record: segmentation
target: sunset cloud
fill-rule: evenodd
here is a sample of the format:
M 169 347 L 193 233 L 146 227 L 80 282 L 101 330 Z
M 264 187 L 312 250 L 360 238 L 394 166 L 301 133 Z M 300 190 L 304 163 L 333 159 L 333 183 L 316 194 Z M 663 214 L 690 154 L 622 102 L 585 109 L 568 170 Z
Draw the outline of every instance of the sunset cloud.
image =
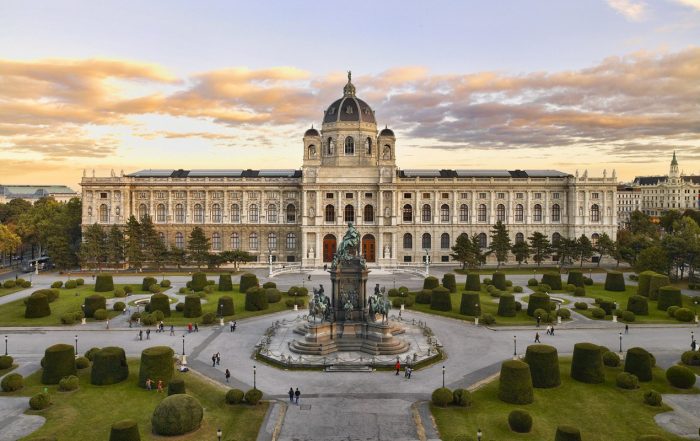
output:
M 647 7 L 645 3 L 639 1 L 627 0 L 607 0 L 608 5 L 631 21 L 640 21 L 645 18 L 647 11 Z

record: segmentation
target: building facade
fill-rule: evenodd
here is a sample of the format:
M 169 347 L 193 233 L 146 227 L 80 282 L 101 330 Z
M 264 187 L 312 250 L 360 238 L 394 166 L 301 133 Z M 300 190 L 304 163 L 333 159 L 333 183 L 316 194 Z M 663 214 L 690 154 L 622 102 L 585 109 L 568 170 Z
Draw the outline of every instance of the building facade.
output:
M 5 203 L 13 199 L 23 199 L 33 203 L 44 197 L 52 197 L 59 202 L 66 202 L 75 197 L 80 197 L 80 195 L 69 187 L 60 185 L 0 185 L 0 203 Z
M 266 262 L 271 254 L 276 261 L 301 262 L 304 267 L 319 267 L 330 261 L 350 221 L 355 223 L 362 236 L 361 251 L 369 265 L 392 266 L 400 263 L 421 262 L 426 253 L 433 262 L 447 262 L 457 236 L 463 233 L 478 235 L 484 248 L 488 245 L 490 226 L 500 220 L 508 226 L 512 241 L 524 240 L 537 230 L 552 238 L 588 236 L 594 241 L 603 233 L 615 238 L 617 226 L 617 204 L 615 176 L 592 177 L 567 174 L 552 170 L 401 170 L 396 165 L 397 144 L 394 132 L 388 128 L 378 130 L 374 110 L 357 96 L 349 75 L 342 97 L 331 104 L 324 114 L 321 130 L 308 129 L 303 136 L 303 162 L 300 170 L 147 170 L 125 175 L 105 177 L 83 177 L 83 226 L 95 223 L 124 225 L 131 214 L 138 218 L 149 214 L 164 239 L 171 247 L 185 247 L 191 228 L 200 225 L 211 240 L 213 252 L 231 249 L 243 249 L 258 257 L 258 262 Z

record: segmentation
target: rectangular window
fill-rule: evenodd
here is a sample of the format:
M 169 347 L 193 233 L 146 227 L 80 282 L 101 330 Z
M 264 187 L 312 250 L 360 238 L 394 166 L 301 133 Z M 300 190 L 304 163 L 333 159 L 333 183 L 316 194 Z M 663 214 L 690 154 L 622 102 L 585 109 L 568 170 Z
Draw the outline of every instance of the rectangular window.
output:
M 345 198 L 348 199 L 352 199 L 353 197 L 353 193 L 345 193 Z
M 403 261 L 407 263 L 410 263 L 412 261 L 412 257 L 410 256 L 404 256 Z
M 497 193 L 497 198 L 500 199 L 504 199 L 505 197 L 505 193 L 501 192 Z
M 449 262 L 449 256 L 441 256 L 441 261 L 444 262 Z
M 444 199 L 449 199 L 449 193 L 441 193 L 441 198 Z
M 145 192 L 139 192 L 138 196 L 140 200 L 141 199 L 146 199 L 147 197 L 147 193 Z
M 430 193 L 422 193 L 422 198 L 425 199 L 430 199 Z
M 268 192 L 267 195 L 268 199 L 276 200 L 279 199 L 279 193 L 275 192 Z
M 599 193 L 595 192 L 594 192 L 592 193 L 591 194 L 591 198 L 594 199 L 599 199 Z
M 326 194 L 326 198 L 329 199 L 333 199 L 334 197 L 334 193 L 329 193 L 331 192 L 327 193 Z
M 365 193 L 365 198 L 370 199 L 374 198 L 373 197 L 373 194 L 371 193 Z
M 540 199 L 542 198 L 542 194 L 538 192 L 536 193 L 534 193 L 534 198 L 536 199 Z
M 487 197 L 487 193 L 483 192 L 482 192 L 478 194 L 478 197 L 481 199 L 486 199 Z
M 100 198 L 105 199 L 107 199 L 107 194 L 106 192 L 102 192 L 101 194 L 100 192 Z
M 460 193 L 460 198 L 463 199 L 468 199 L 469 197 L 469 193 L 465 192 L 461 192 L 463 193 Z
M 222 199 L 223 197 L 223 191 L 214 191 L 211 193 L 212 199 Z
M 552 198 L 555 199 L 559 199 L 560 197 L 560 193 L 556 192 L 552 193 Z
M 523 199 L 523 193 L 516 193 L 516 199 Z
M 248 194 L 248 198 L 253 199 L 257 199 L 258 197 L 258 193 L 256 192 L 249 191 Z
M 404 193 L 403 197 L 405 198 L 403 199 L 410 199 L 412 198 L 412 194 L 410 193 Z

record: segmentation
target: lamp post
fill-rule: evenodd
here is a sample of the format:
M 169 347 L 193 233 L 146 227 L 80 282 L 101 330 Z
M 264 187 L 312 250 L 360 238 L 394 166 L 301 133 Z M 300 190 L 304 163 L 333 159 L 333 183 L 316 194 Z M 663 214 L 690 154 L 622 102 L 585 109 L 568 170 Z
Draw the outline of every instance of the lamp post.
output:
M 443 364 L 442 369 L 442 388 L 445 388 L 445 367 Z
M 426 276 L 429 276 L 430 258 L 429 254 L 429 250 L 428 248 L 424 248 L 425 253 L 425 268 Z
M 694 337 L 694 331 L 691 331 L 691 345 L 694 340 L 695 342 Z
M 222 437 L 222 433 L 223 435 L 221 428 L 218 428 L 216 433 L 218 438 L 218 441 L 221 441 Z
M 273 264 L 272 249 L 270 248 L 268 248 L 268 264 L 269 266 L 268 277 L 272 277 L 273 268 Z
M 185 353 L 185 336 L 183 333 L 182 340 L 182 352 L 183 358 L 186 354 Z
M 8 356 L 8 337 L 9 336 L 5 335 L 5 353 L 4 355 Z
M 621 355 L 623 351 L 622 348 L 622 332 L 620 332 L 619 335 L 619 351 Z
M 515 334 L 513 337 L 514 347 L 514 351 L 513 355 L 514 359 L 517 358 L 517 337 Z
M 75 338 L 75 354 L 77 357 L 78 353 L 78 336 L 76 333 Z
M 253 368 L 254 384 L 254 390 L 256 390 L 256 365 L 254 365 Z
M 479 427 L 477 430 L 477 441 L 481 441 L 482 439 L 482 435 L 483 435 L 481 430 Z

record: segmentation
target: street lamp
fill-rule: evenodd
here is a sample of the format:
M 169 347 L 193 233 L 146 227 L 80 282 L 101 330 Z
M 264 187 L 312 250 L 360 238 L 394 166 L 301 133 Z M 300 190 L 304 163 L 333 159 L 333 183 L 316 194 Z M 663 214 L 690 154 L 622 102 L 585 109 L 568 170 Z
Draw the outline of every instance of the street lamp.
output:
M 691 345 L 694 340 L 695 342 L 694 337 L 694 331 L 691 331 Z
M 445 367 L 443 364 L 442 369 L 442 387 L 445 388 Z
M 183 333 L 182 340 L 182 355 L 185 356 L 185 336 Z
M 5 354 L 7 357 L 8 353 L 8 337 L 9 336 L 5 335 Z
M 75 338 L 75 354 L 77 357 L 78 353 L 78 336 L 76 333 Z
M 481 430 L 479 427 L 477 430 L 477 441 L 481 441 L 482 439 L 482 435 L 483 435 Z
M 619 335 L 619 351 L 621 355 L 623 351 L 622 348 L 622 332 L 620 332 Z
M 513 354 L 514 358 L 517 358 L 517 336 L 515 335 L 513 336 L 514 346 L 514 352 Z
M 253 366 L 254 382 L 254 390 L 256 390 L 256 365 Z
M 221 441 L 222 437 L 222 432 L 221 428 L 218 428 L 216 434 L 217 432 L 218 441 Z

